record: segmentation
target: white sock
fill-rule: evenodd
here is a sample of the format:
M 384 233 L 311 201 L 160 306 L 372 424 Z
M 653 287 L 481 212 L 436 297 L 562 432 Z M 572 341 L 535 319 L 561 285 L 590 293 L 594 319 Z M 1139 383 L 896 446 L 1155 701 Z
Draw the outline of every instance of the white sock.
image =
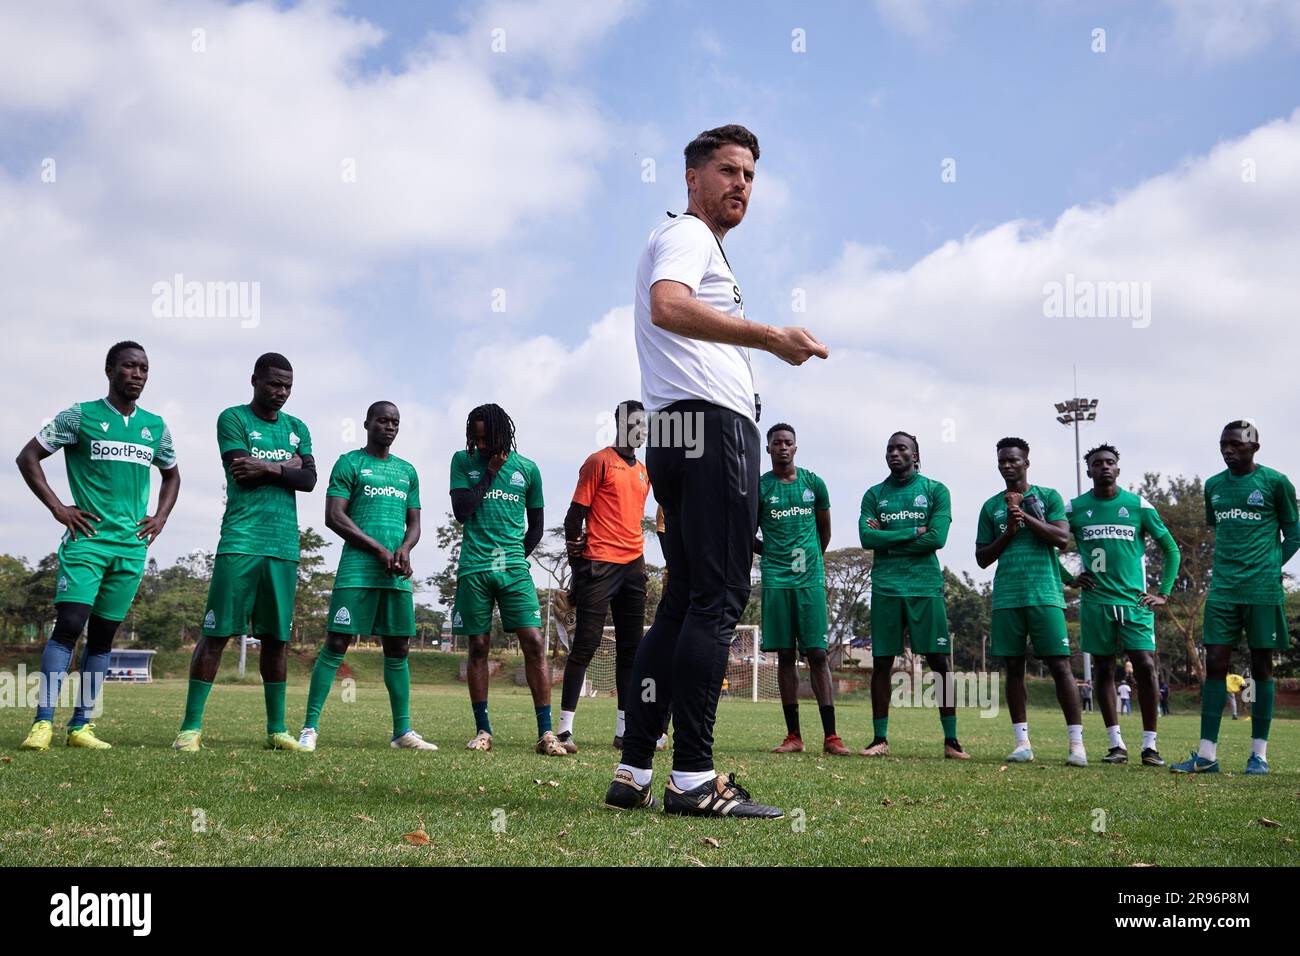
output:
M 1107 727 L 1106 729 L 1110 739 L 1110 746 L 1124 748 L 1124 743 L 1120 731 L 1120 726 L 1118 724 Z
M 1143 731 L 1142 742 L 1142 749 L 1156 749 L 1157 732 L 1153 731 Z
M 1017 747 L 1024 746 L 1028 746 L 1029 742 L 1028 726 L 1027 722 L 1012 723 Z
M 633 779 L 637 786 L 643 787 L 648 785 L 652 778 L 652 769 L 635 768 L 625 764 L 619 764 L 617 770 L 626 770 L 632 775 Z
M 1083 726 L 1080 724 L 1067 725 L 1067 731 L 1071 750 L 1083 750 Z
M 1262 760 L 1267 760 L 1267 740 L 1252 738 L 1252 753 L 1257 756 Z
M 679 790 L 688 791 L 693 789 L 713 780 L 717 776 L 716 771 L 711 770 L 696 772 L 682 772 L 673 770 L 672 775 L 672 782 Z
M 575 714 L 574 711 L 561 710 L 558 725 L 557 734 L 561 734 L 572 731 Z
M 620 709 L 616 713 L 616 736 L 623 737 L 625 732 L 625 711 Z
M 1198 750 L 1198 754 L 1202 759 L 1212 761 L 1217 759 L 1217 742 L 1204 739 L 1201 739 Z

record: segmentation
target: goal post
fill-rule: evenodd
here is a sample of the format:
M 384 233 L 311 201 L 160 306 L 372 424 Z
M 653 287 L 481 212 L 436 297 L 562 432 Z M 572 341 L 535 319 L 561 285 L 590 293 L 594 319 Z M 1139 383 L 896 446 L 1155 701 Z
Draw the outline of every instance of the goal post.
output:
M 776 654 L 761 652 L 761 629 L 755 625 L 737 625 L 729 653 L 722 700 L 780 700 Z M 616 656 L 615 631 L 612 626 L 605 626 L 600 643 L 588 668 L 582 694 L 588 697 L 608 697 L 616 694 Z

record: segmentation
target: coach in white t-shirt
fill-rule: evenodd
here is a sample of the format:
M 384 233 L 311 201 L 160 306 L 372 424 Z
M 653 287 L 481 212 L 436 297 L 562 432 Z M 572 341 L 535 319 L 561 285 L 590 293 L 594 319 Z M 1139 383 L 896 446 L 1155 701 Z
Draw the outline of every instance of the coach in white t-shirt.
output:
M 646 463 L 655 495 L 665 514 L 664 552 L 669 574 L 653 625 L 639 645 L 632 673 L 621 762 L 606 797 L 606 805 L 622 809 L 654 806 L 650 783 L 655 742 L 670 706 L 674 728 L 673 775 L 665 790 L 665 811 L 704 816 L 783 816 L 781 809 L 760 805 L 733 781 L 714 774 L 712 757 L 713 725 L 734 629 L 749 596 L 752 548 L 757 522 L 761 440 L 750 350 L 764 350 L 798 366 L 812 356 L 827 357 L 827 349 L 805 329 L 752 323 L 745 316 L 743 296 L 721 243 L 727 233 L 741 222 L 748 206 L 759 149 L 756 137 L 742 126 L 730 125 L 703 132 L 685 148 L 688 211 L 659 225 L 651 233 L 636 269 L 635 336 L 649 426 Z

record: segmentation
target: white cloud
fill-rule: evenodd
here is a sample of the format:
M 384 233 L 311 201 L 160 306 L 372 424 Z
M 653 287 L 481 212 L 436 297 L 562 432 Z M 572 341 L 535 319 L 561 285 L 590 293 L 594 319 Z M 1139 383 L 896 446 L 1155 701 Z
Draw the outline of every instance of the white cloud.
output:
M 0 178 L 0 282 L 6 290 L 6 343 L 14 390 L 0 438 L 12 455 L 57 408 L 102 394 L 102 357 L 109 343 L 127 337 L 144 341 L 154 363 L 143 405 L 166 416 L 176 435 L 185 479 L 181 502 L 157 548 L 161 560 L 216 541 L 222 478 L 211 430 L 221 407 L 247 400 L 252 359 L 263 350 L 285 351 L 294 363 L 298 381 L 289 408 L 312 428 L 323 470 L 358 440 L 343 427 L 382 392 L 402 404 L 405 451 L 432 480 L 431 513 L 440 516 L 446 475 L 444 451 L 461 445 L 465 410 L 447 403 L 444 396 L 478 371 L 447 360 L 457 328 L 444 322 L 447 303 L 433 303 L 438 324 L 391 336 L 386 318 L 338 301 L 392 262 L 458 263 L 498 285 L 492 271 L 476 260 L 556 214 L 579 210 L 596 186 L 611 127 L 584 92 L 548 72 L 558 64 L 573 68 L 632 8 L 612 3 L 569 24 L 554 2 L 497 4 L 482 15 L 509 23 L 515 58 L 507 63 L 467 52 L 479 37 L 438 37 L 396 68 L 364 71 L 361 64 L 384 39 L 379 29 L 328 4 L 231 6 L 193 0 L 94 6 L 50 4 L 0 7 L 0 129 L 21 131 L 26 154 L 12 156 Z M 237 319 L 158 319 L 151 314 L 153 284 L 177 273 L 196 280 L 260 282 L 262 315 L 257 328 L 241 329 Z M 5 550 L 36 557 L 52 549 L 58 531 L 8 468 L 0 479 L 0 491 L 27 505 L 6 510 L 0 530 Z M 515 259 L 510 279 L 538 275 L 551 249 Z M 319 493 L 301 504 L 304 522 L 321 526 Z M 46 154 L 57 162 L 55 182 L 42 182 L 40 160 Z M 46 467 L 54 485 L 67 494 L 58 459 Z M 356 182 L 344 181 L 342 162 L 356 158 Z M 521 82 L 515 63 L 533 71 Z M 511 312 L 528 310 L 516 297 Z
M 1300 0 L 1235 0 L 1231 3 L 1220 0 L 1164 0 L 1173 15 L 1175 39 L 1185 48 L 1193 51 L 1212 61 L 1221 61 L 1237 59 L 1254 52 L 1280 37 L 1294 43 L 1300 40 Z
M 945 41 L 952 36 L 952 20 L 967 0 L 876 0 L 876 10 L 881 19 L 894 30 L 914 40 L 927 44 L 933 44 Z

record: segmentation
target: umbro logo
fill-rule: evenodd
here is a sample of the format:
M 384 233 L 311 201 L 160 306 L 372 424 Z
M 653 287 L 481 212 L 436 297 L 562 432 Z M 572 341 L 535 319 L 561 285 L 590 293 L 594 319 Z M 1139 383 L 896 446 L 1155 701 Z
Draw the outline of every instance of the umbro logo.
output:
M 481 472 L 476 470 L 468 471 L 468 477 L 473 481 L 477 482 L 481 476 Z
M 1217 494 L 1212 495 L 1211 502 L 1212 504 L 1216 504 L 1220 502 L 1221 495 Z
M 203 627 L 210 629 L 216 626 L 216 618 L 213 610 L 209 609 L 204 618 Z
M 333 619 L 333 623 L 340 625 L 349 626 L 351 622 L 349 609 L 345 606 L 339 608 Z
M 101 422 L 100 424 L 103 431 L 107 432 L 109 428 L 109 423 L 105 422 Z
M 257 431 L 249 432 L 248 437 L 253 440 L 259 440 L 263 437 L 261 433 Z
M 360 476 L 370 476 L 373 474 L 373 470 L 367 468 L 360 471 Z
M 401 483 L 409 485 L 410 483 L 409 479 L 402 478 L 398 478 L 397 481 Z
M 779 502 L 779 496 L 774 495 L 769 498 L 769 502 L 774 504 Z
M 1086 516 L 1090 518 L 1092 517 L 1093 513 L 1092 509 L 1088 509 L 1086 512 Z

